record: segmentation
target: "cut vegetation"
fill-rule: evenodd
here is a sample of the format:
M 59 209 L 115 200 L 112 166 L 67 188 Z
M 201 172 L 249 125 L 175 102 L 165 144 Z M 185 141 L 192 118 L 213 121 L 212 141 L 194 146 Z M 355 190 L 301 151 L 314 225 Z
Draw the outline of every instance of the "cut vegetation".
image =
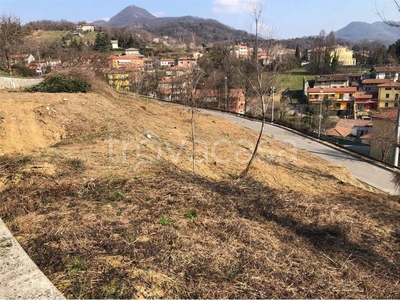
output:
M 0 215 L 23 247 L 39 267 L 67 298 L 400 298 L 400 205 L 397 198 L 364 187 L 345 169 L 284 143 L 263 136 L 262 148 L 247 177 L 238 181 L 238 176 L 245 166 L 257 134 L 220 118 L 204 114 L 195 114 L 196 159 L 195 173 L 192 172 L 191 115 L 189 110 L 182 106 L 142 99 L 126 94 L 116 94 L 96 83 L 91 84 L 99 91 L 82 94 L 1 93 L 0 118 Z

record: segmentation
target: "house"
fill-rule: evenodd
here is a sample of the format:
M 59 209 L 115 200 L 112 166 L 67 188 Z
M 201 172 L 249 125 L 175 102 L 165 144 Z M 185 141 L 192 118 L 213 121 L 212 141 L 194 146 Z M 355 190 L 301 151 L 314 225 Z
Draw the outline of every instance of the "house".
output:
M 400 87 L 400 83 L 398 82 L 389 82 L 377 85 L 378 91 L 378 108 L 391 108 L 398 107 L 399 101 Z
M 370 120 L 345 119 L 340 119 L 338 123 L 332 128 L 326 130 L 326 135 L 330 136 L 339 137 L 345 138 L 350 136 L 359 138 L 372 132 L 372 121 Z
M 144 57 L 144 55 L 140 54 L 139 50 L 135 48 L 127 48 L 129 49 L 125 49 L 125 55 L 133 56 L 137 56 Z
M 335 56 L 337 58 L 339 65 L 345 66 L 349 66 L 356 65 L 356 61 L 353 57 L 353 51 L 344 46 L 339 46 L 339 45 L 330 50 L 330 56 L 332 60 Z M 326 48 L 324 47 L 320 47 L 322 48 L 316 48 L 309 50 L 307 54 L 308 58 L 308 62 L 309 61 L 311 60 L 311 56 L 314 54 L 324 55 Z
M 118 47 L 119 49 L 118 40 L 111 40 L 111 43 L 112 49 L 118 49 Z
M 377 99 L 378 95 L 378 87 L 376 87 L 380 84 L 388 83 L 391 81 L 388 79 L 384 79 L 366 78 L 368 79 L 363 79 L 361 83 L 361 90 L 373 94 L 375 99 Z
M 77 25 L 76 25 L 75 29 L 77 30 L 75 31 L 86 32 L 94 32 L 94 27 L 93 25 L 83 24 L 79 24 Z
M 346 66 L 352 66 L 356 65 L 356 60 L 357 59 L 353 58 L 354 54 L 354 52 L 346 47 L 344 46 L 336 46 L 334 50 L 334 56 L 337 57 L 339 65 Z
M 246 44 L 241 43 L 236 45 L 235 44 L 234 51 L 236 58 L 241 59 L 247 59 L 249 57 L 250 53 L 250 51 Z
M 197 89 L 194 94 L 194 98 L 202 102 L 202 105 L 206 107 L 211 107 L 221 109 L 225 109 L 225 104 L 228 106 L 226 110 L 230 112 L 241 114 L 245 114 L 245 94 L 243 89 L 230 89 L 227 94 L 223 93 L 221 94 L 218 90 L 202 89 Z
M 372 77 L 376 79 L 398 79 L 398 76 L 400 72 L 400 66 L 392 66 L 388 65 L 390 66 L 374 66 L 370 71 Z
M 140 56 L 135 56 L 126 55 L 122 56 L 114 56 L 110 57 L 110 67 L 118 69 L 119 68 L 140 68 L 140 69 L 144 68 L 144 59 Z
M 16 64 L 20 64 L 29 65 L 31 62 L 35 61 L 35 57 L 31 54 L 29 53 L 27 54 L 21 54 L 11 55 L 10 58 L 10 63 L 11 65 Z
M 355 103 L 356 117 L 360 119 L 363 119 L 370 118 L 370 112 L 373 110 L 377 109 L 378 103 L 377 99 L 373 98 L 373 94 L 368 92 L 361 91 L 357 91 L 355 94 Z
M 332 88 L 345 87 L 349 87 L 349 79 L 348 75 L 344 74 L 334 74 L 330 75 L 319 75 L 315 76 L 314 88 L 325 88 L 327 87 Z
M 310 104 L 317 105 L 322 104 L 323 101 L 327 99 L 332 100 L 335 102 L 333 109 L 337 111 L 337 115 L 340 117 L 354 117 L 354 104 L 355 94 L 358 88 L 354 87 L 339 87 L 335 88 L 308 88 L 307 93 L 308 99 Z
M 371 141 L 371 148 L 370 155 L 376 159 L 383 161 L 390 164 L 394 164 L 394 157 L 396 141 L 395 141 L 397 121 L 399 110 L 397 109 L 390 109 L 375 113 L 372 115 L 373 125 Z
M 163 58 L 165 59 L 159 59 L 158 61 L 158 65 L 161 67 L 170 67 L 175 66 L 175 59 Z
M 105 74 L 108 84 L 112 87 L 117 90 L 121 90 L 128 91 L 130 90 L 131 83 L 130 82 L 130 74 L 126 72 L 116 72 L 116 71 Z
M 158 83 L 157 98 L 167 101 L 171 101 L 182 102 L 186 100 L 187 92 L 187 85 L 186 81 L 184 77 L 176 76 L 172 76 L 168 77 L 163 77 Z
M 197 66 L 197 60 L 195 58 L 187 57 L 182 57 L 178 59 L 178 66 L 181 67 L 188 69 L 192 69 L 193 67 Z

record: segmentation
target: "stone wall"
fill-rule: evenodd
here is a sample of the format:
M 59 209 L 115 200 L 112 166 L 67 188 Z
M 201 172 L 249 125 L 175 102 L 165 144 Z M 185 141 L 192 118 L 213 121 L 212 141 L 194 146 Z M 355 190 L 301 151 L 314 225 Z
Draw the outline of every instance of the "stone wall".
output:
M 37 78 L 33 79 L 27 78 L 21 78 L 1 77 L 0 75 L 0 90 L 3 89 L 19 89 L 36 85 L 43 81 L 43 78 Z

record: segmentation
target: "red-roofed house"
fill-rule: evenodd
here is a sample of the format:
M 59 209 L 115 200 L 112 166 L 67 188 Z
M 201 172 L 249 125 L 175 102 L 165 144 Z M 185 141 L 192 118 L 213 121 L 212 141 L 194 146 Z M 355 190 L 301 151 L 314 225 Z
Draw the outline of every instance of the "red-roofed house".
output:
M 370 155 L 375 158 L 383 161 L 392 165 L 394 161 L 395 137 L 398 114 L 398 109 L 389 109 L 376 113 L 372 115 L 373 123 L 373 127 L 371 141 L 371 148 Z
M 350 136 L 355 137 L 360 137 L 371 132 L 372 130 L 372 121 L 370 120 L 345 119 L 344 119 L 340 119 L 340 121 L 338 122 L 334 128 L 331 128 L 326 131 L 327 136 L 344 137 Z

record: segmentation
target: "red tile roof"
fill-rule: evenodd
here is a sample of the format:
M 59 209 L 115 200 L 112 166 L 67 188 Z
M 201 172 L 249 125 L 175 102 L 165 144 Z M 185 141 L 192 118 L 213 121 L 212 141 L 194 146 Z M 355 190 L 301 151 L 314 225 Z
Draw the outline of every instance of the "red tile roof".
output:
M 328 88 L 324 87 L 326 88 L 310 88 L 308 89 L 308 93 L 341 93 L 339 92 L 346 93 L 354 93 L 358 90 L 357 89 L 356 87 L 344 87 L 332 88 Z
M 361 82 L 364 84 L 381 84 L 390 82 L 390 79 L 365 79 Z
M 379 112 L 372 115 L 372 118 L 375 119 L 387 120 L 395 122 L 397 121 L 398 110 L 397 108 L 395 109 L 390 109 Z

